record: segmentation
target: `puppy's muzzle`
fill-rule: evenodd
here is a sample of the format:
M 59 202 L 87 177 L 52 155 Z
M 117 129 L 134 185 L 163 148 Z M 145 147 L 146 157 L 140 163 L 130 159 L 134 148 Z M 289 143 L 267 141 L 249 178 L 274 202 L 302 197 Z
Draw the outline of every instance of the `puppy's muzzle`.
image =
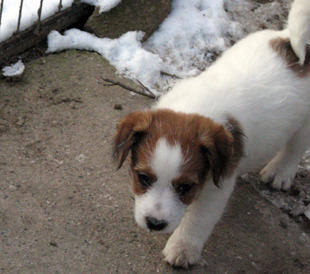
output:
M 146 216 L 146 222 L 147 226 L 150 230 L 157 231 L 163 230 L 163 229 L 167 227 L 168 223 L 164 220 L 159 220 L 153 217 L 148 216 L 147 218 Z

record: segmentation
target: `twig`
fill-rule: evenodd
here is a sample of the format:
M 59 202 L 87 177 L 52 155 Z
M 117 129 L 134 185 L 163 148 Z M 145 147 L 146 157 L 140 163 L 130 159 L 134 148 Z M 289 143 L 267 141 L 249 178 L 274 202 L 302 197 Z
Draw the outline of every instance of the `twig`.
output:
M 138 80 L 136 80 L 141 87 L 142 87 L 144 91 L 146 90 L 148 92 L 153 96 L 154 96 L 155 99 L 157 97 L 145 86 Z
M 146 90 L 151 93 L 149 94 L 148 94 L 144 92 L 139 91 L 124 84 L 120 82 L 111 80 L 112 79 L 107 78 L 103 78 L 101 77 L 103 80 L 109 83 L 111 83 L 111 84 L 107 86 L 117 85 L 129 91 L 131 91 L 140 95 L 148 97 L 154 99 L 156 99 L 156 96 L 147 89 Z
M 111 87 L 111 86 L 115 86 L 115 84 L 104 84 L 104 86 Z
M 52 134 L 52 136 L 46 137 L 46 138 L 35 141 L 24 146 L 28 148 L 29 147 L 30 147 L 34 146 L 42 142 L 48 141 L 49 140 L 54 137 Z
M 159 72 L 163 75 L 164 75 L 175 78 L 179 79 L 183 79 L 182 78 L 174 74 L 170 74 L 166 72 L 162 71 Z

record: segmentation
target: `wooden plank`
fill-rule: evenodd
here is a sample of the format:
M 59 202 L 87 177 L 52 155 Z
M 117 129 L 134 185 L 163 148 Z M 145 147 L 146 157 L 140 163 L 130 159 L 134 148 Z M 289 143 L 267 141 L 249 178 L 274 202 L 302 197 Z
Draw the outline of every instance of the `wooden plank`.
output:
M 45 39 L 49 33 L 53 30 L 61 31 L 77 22 L 85 20 L 91 15 L 94 10 L 94 7 L 84 3 L 79 4 L 74 4 L 70 7 L 56 14 L 41 22 L 40 26 L 37 24 L 13 36 L 7 40 L 3 41 L 0 45 L 0 65 L 6 61 L 8 61 L 10 57 L 18 54 L 35 45 Z

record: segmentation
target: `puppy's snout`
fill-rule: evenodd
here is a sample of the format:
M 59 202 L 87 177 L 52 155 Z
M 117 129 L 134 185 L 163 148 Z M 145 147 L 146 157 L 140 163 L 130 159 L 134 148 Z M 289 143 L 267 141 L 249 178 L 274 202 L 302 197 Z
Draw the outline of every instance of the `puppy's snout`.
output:
M 166 226 L 167 228 L 168 223 L 164 220 L 159 220 L 153 217 L 148 216 L 147 218 L 146 216 L 146 220 L 147 226 L 150 230 L 158 231 L 163 230 Z

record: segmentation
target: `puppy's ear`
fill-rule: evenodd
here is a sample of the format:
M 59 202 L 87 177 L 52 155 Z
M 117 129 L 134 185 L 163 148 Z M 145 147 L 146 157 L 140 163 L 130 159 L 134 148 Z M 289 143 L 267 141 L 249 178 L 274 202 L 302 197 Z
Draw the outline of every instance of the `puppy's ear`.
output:
M 114 139 L 114 156 L 118 164 L 117 169 L 121 168 L 122 165 L 127 157 L 130 150 L 142 137 L 149 129 L 151 121 L 151 116 L 150 112 L 146 111 L 138 111 L 130 114 L 123 119 L 119 121 Z
M 216 186 L 220 187 L 222 178 L 228 173 L 233 152 L 233 137 L 222 125 L 212 124 L 203 130 L 201 136 L 202 150 L 203 154 L 207 157 L 207 161 L 208 161 L 211 168 L 212 175 L 213 181 Z

